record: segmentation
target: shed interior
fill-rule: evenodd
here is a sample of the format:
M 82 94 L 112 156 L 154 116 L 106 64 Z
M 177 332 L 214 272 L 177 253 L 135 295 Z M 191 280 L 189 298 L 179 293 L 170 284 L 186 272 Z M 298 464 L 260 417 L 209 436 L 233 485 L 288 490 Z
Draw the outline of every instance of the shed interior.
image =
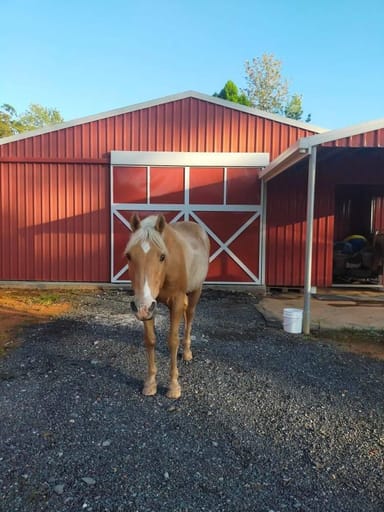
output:
M 380 148 L 320 148 L 319 171 L 325 174 L 327 184 L 333 192 L 334 218 L 332 268 L 332 284 L 357 285 L 383 285 L 384 227 L 384 151 Z M 320 173 L 319 180 L 323 179 Z

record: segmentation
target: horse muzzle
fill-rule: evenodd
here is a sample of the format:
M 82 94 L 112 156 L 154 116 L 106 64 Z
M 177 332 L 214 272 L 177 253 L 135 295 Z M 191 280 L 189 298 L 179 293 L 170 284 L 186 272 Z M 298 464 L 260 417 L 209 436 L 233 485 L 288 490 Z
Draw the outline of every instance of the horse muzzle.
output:
M 131 308 L 137 318 L 142 321 L 148 320 L 152 319 L 157 303 L 154 299 L 149 307 L 147 305 L 141 304 L 138 307 L 135 301 L 131 301 Z

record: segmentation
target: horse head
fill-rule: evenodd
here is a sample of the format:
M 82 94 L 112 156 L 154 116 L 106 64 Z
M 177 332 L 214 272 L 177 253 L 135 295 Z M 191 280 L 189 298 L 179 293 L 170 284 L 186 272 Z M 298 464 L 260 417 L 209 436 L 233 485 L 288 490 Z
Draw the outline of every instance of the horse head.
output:
M 135 213 L 130 220 L 132 234 L 125 250 L 125 254 L 128 260 L 129 274 L 131 280 L 134 293 L 134 298 L 131 303 L 131 307 L 137 318 L 143 321 L 148 320 L 152 318 L 157 304 L 156 300 L 158 296 L 165 279 L 165 273 L 167 254 L 167 249 L 164 241 L 163 234 L 166 224 L 164 216 L 149 216 L 142 221 Z

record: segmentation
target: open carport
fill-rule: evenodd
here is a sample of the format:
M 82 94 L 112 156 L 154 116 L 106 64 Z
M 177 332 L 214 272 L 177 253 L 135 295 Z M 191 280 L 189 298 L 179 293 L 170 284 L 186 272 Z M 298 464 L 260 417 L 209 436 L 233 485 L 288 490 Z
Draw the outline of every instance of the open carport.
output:
M 331 287 L 334 283 L 334 244 L 350 235 L 364 235 L 368 242 L 375 245 L 375 235 L 384 232 L 384 119 L 349 127 L 300 139 L 261 172 L 266 192 L 266 259 L 266 286 L 304 287 L 304 332 L 308 333 L 310 324 L 310 296 L 312 287 Z M 381 286 L 381 279 L 378 274 L 377 284 Z

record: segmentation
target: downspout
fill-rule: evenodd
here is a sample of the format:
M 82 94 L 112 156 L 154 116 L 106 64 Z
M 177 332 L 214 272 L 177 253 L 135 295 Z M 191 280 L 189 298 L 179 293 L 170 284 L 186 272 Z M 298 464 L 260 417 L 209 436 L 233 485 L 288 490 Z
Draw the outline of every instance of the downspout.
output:
M 313 233 L 314 206 L 315 194 L 316 168 L 317 146 L 311 146 L 309 150 L 308 178 L 307 193 L 307 205 L 306 228 L 305 270 L 304 281 L 304 300 L 303 323 L 303 330 L 304 334 L 310 334 L 311 316 L 311 281 L 312 267 Z

